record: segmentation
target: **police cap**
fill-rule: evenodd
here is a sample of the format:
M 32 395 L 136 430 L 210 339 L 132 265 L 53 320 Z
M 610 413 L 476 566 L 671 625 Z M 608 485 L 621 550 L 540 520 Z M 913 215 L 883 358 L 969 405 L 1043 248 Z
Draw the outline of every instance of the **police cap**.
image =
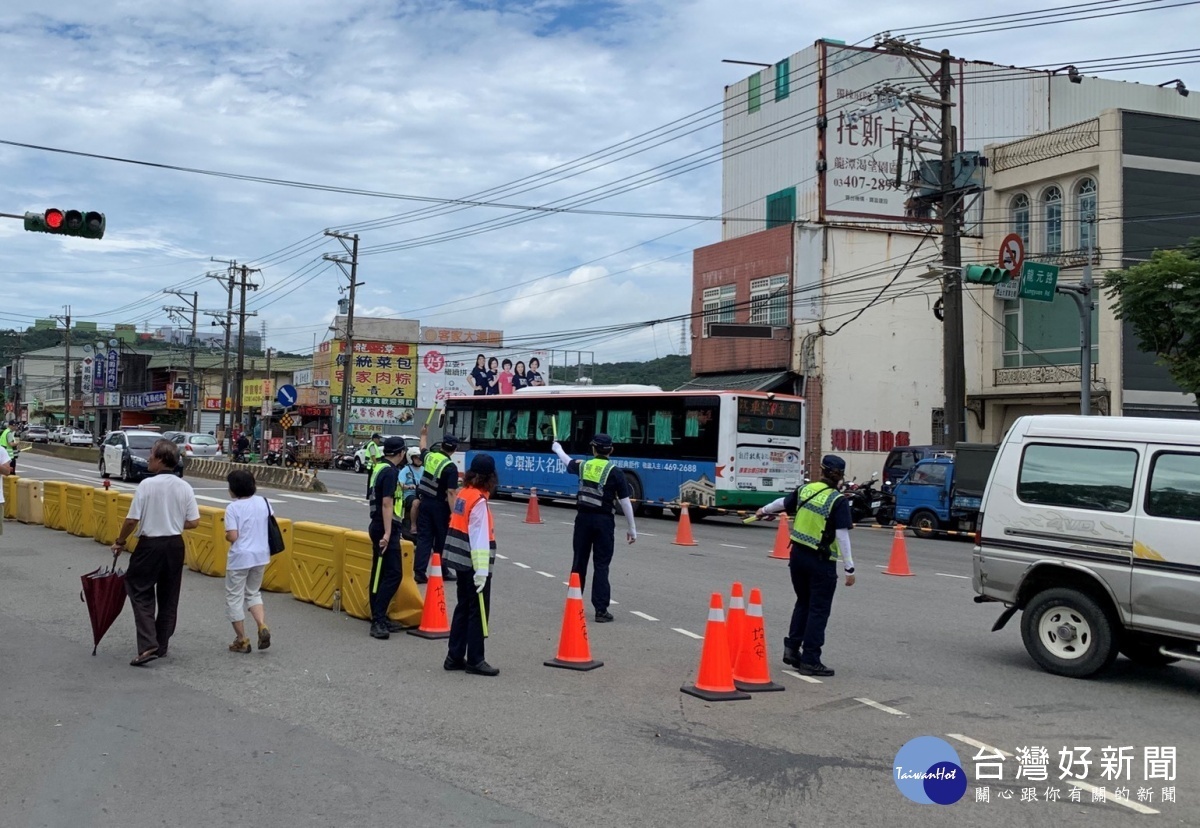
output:
M 606 448 L 612 448 L 613 444 L 612 438 L 607 433 L 596 433 L 591 441 L 591 445 L 601 449 Z
M 483 476 L 494 474 L 496 469 L 495 462 L 490 454 L 477 454 L 473 457 L 468 471 Z
M 374 433 L 371 439 L 378 440 L 382 440 L 384 436 L 380 433 Z
M 406 448 L 406 443 L 403 437 L 397 436 L 390 436 L 383 440 L 383 454 L 386 456 L 393 456 L 402 453 Z
M 823 469 L 837 472 L 844 473 L 846 469 L 846 462 L 839 456 L 830 454 L 823 457 L 821 463 Z
M 443 447 L 452 451 L 458 447 L 459 441 L 455 435 L 451 434 L 446 434 L 441 440 Z

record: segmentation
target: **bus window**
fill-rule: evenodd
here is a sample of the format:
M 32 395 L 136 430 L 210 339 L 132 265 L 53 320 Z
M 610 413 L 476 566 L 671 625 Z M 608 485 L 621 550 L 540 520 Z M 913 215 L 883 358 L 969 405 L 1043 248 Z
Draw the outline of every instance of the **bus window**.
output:
M 700 458 L 715 457 L 718 445 L 718 430 L 716 426 L 716 411 L 715 407 L 703 406 L 705 407 L 689 408 L 684 413 L 684 431 L 682 439 L 678 441 L 677 448 L 681 457 L 692 458 Z
M 474 412 L 470 410 L 449 409 L 445 414 L 444 433 L 456 435 L 460 440 L 467 441 L 471 440 L 474 436 L 472 429 L 473 416 Z
M 775 400 L 750 397 L 739 397 L 738 405 L 737 431 L 746 434 L 761 434 L 785 437 L 799 437 L 801 432 L 800 411 L 800 402 Z
M 674 444 L 674 435 L 676 431 L 676 422 L 679 418 L 678 413 L 667 410 L 658 410 L 654 412 L 653 427 L 653 444 L 658 445 L 669 446 Z
M 483 441 L 496 439 L 500 438 L 500 423 L 501 413 L 497 410 L 484 410 L 478 412 L 474 424 L 475 428 L 472 434 L 472 439 L 476 441 L 483 440 Z
M 530 438 L 529 428 L 531 416 L 531 412 L 527 410 L 517 412 L 513 426 L 511 435 L 515 440 L 528 441 Z

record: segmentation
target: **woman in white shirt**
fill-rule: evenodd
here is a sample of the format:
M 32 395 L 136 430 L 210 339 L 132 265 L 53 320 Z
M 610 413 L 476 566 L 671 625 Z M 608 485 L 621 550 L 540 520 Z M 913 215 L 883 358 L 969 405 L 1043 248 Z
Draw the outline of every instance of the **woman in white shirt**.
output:
M 247 653 L 252 651 L 250 639 L 245 636 L 244 620 L 247 610 L 258 626 L 258 648 L 263 651 L 271 645 L 271 632 L 266 624 L 261 589 L 264 572 L 270 561 L 268 534 L 269 506 L 265 498 L 256 495 L 256 481 L 249 471 L 237 470 L 226 476 L 232 501 L 226 509 L 224 519 L 226 540 L 231 544 L 228 554 L 225 579 L 228 617 L 233 627 L 236 639 L 229 647 L 232 652 Z

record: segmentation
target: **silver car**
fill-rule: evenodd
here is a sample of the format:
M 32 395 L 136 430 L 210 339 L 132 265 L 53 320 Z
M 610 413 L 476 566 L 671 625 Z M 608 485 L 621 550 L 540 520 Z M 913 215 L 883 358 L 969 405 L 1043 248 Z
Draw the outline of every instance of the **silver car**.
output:
M 209 458 L 222 456 L 222 451 L 215 437 L 207 434 L 199 433 L 173 432 L 169 437 L 175 442 L 179 448 L 181 456 L 188 458 Z

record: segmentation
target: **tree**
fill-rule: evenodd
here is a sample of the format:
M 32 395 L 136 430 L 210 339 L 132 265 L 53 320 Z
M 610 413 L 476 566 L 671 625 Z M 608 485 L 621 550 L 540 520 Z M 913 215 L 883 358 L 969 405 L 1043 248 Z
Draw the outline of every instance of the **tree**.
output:
M 1116 318 L 1129 322 L 1142 350 L 1156 355 L 1180 388 L 1195 395 L 1200 407 L 1200 239 L 1193 239 L 1183 250 L 1155 250 L 1150 260 L 1119 271 L 1111 271 L 1106 274 L 1102 286 L 1113 301 Z

